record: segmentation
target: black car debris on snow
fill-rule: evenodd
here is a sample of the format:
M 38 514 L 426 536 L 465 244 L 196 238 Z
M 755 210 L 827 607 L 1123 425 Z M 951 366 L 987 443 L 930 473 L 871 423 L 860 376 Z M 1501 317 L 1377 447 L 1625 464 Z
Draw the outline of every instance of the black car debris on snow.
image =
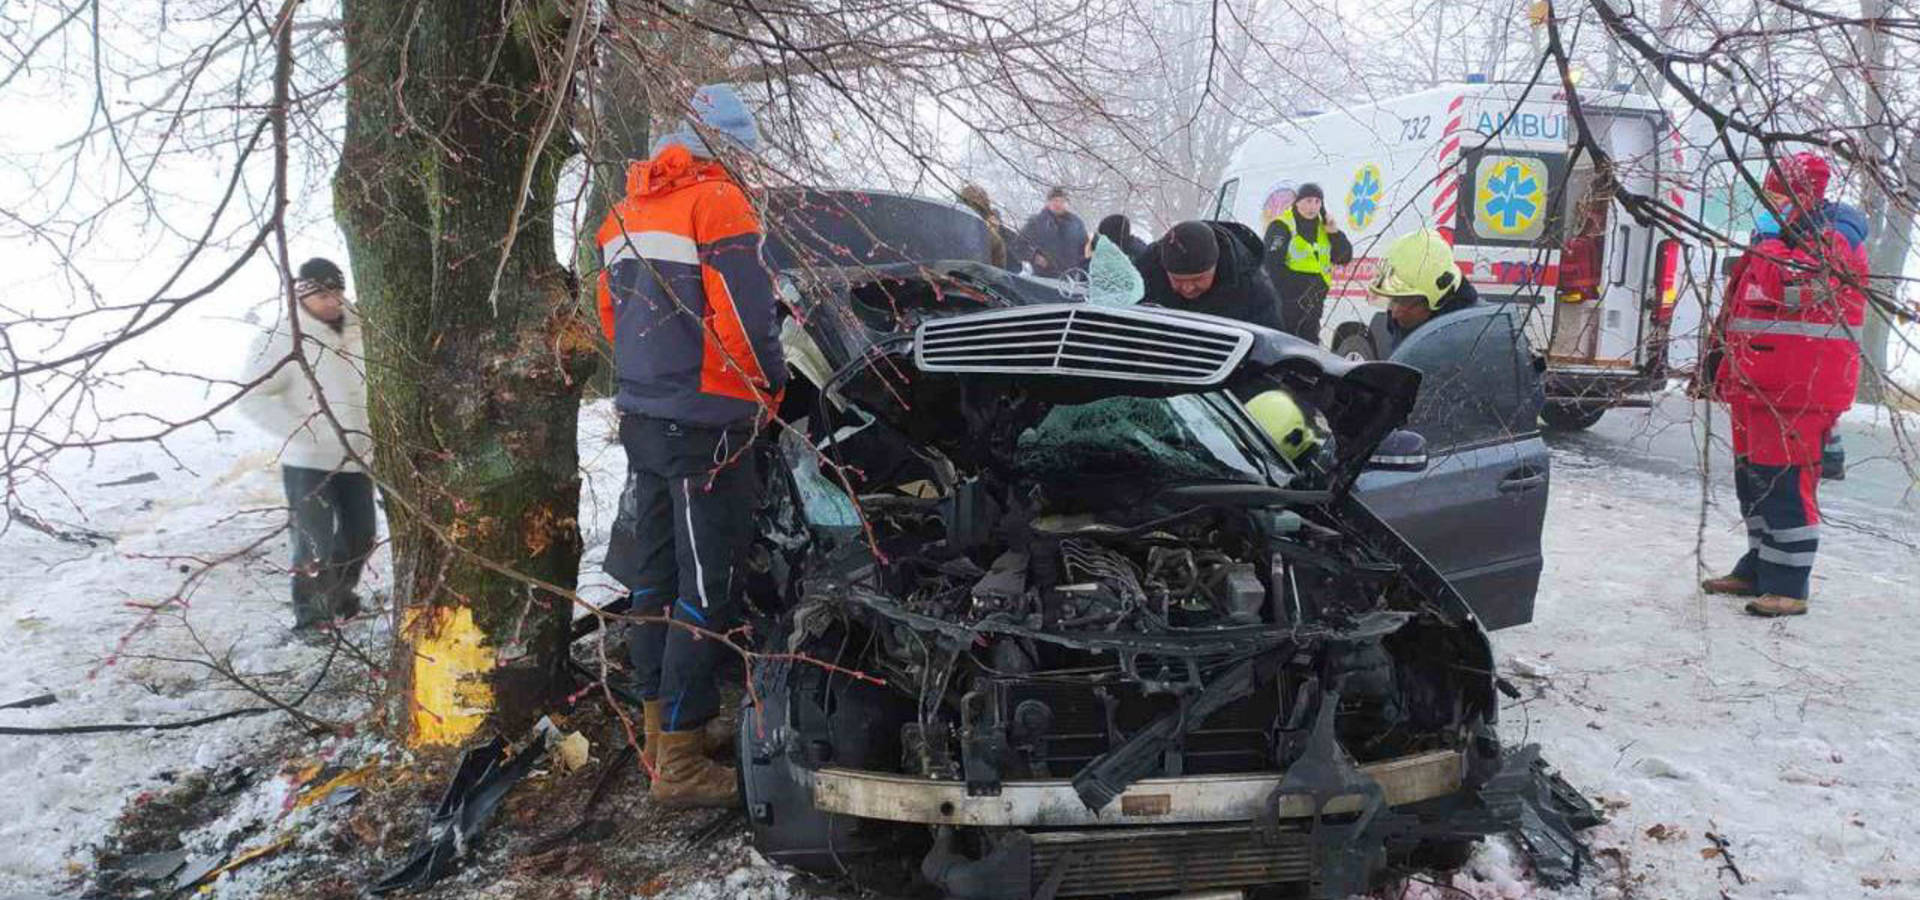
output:
M 810 193 L 775 202 L 776 236 L 769 246 L 796 314 L 783 335 L 795 376 L 782 417 L 805 425 L 771 440 L 758 538 L 748 565 L 759 649 L 798 660 L 755 665 L 752 706 L 741 717 L 739 763 L 754 845 L 771 860 L 830 875 L 915 860 L 922 888 L 959 900 L 1027 900 L 1245 889 L 1281 896 L 1344 897 L 1411 870 L 1456 868 L 1483 836 L 1512 834 L 1547 884 L 1576 879 L 1587 857 L 1575 833 L 1599 820 L 1591 805 L 1546 768 L 1534 747 L 1509 748 L 1496 733 L 1501 690 L 1483 620 L 1446 575 L 1356 496 L 1355 482 L 1398 467 L 1402 486 L 1426 467 L 1424 440 L 1400 429 L 1424 399 L 1421 371 L 1402 363 L 1349 361 L 1280 333 L 1166 309 L 1091 306 L 1062 287 L 988 267 L 979 220 L 946 206 L 894 195 Z M 1325 419 L 1329 445 L 1313 465 L 1290 467 L 1232 397 L 1253 385 L 1284 388 Z M 1544 487 L 1530 521 L 1533 556 L 1473 570 L 1500 625 L 1530 619 Z M 1473 496 L 1421 514 L 1474 532 L 1500 529 Z M 1429 420 L 1452 422 L 1466 413 L 1428 410 Z

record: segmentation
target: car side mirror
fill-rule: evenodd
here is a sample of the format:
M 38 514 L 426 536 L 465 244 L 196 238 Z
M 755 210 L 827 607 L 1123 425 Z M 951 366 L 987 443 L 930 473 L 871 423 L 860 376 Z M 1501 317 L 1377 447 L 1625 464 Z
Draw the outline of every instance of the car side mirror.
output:
M 1407 430 L 1396 430 L 1387 435 L 1375 449 L 1366 466 L 1367 470 L 1407 472 L 1421 472 L 1427 468 L 1429 460 L 1424 436 L 1416 432 Z

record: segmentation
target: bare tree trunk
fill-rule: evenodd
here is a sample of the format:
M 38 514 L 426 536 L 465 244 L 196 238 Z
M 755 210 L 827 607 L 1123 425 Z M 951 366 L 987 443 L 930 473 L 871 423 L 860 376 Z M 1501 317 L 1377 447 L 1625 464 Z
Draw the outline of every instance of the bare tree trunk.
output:
M 1870 215 L 1869 271 L 1883 276 L 1903 274 L 1911 247 L 1914 221 L 1913 211 L 1894 198 L 1888 197 L 1870 180 L 1863 197 Z M 1894 144 L 1883 94 L 1887 74 L 1887 41 L 1877 28 L 1862 29 L 1863 61 L 1870 87 L 1866 94 L 1866 112 L 1873 152 L 1884 155 Z M 1884 311 L 1869 303 L 1863 330 L 1859 336 L 1866 369 L 1858 385 L 1857 400 L 1867 403 L 1883 403 L 1892 326 Z M 1920 179 L 1920 145 L 1908 146 L 1900 168 L 1904 183 L 1910 185 Z M 1878 18 L 1887 14 L 1886 0 L 1861 0 L 1862 18 Z
M 392 680 L 398 729 L 415 743 L 458 743 L 486 725 L 517 731 L 538 711 L 553 686 L 569 615 L 567 600 L 526 580 L 572 591 L 580 558 L 576 424 L 582 379 L 590 368 L 594 344 L 553 248 L 552 216 L 560 164 L 570 150 L 560 126 L 544 146 L 534 145 L 554 103 L 562 103 L 570 75 L 560 63 L 569 25 L 554 9 L 442 0 L 349 0 L 345 7 L 349 120 L 334 192 L 368 326 L 370 413 L 392 530 L 398 627 Z M 518 224 L 495 295 L 495 271 L 516 215 Z M 519 191 L 531 160 L 530 191 Z

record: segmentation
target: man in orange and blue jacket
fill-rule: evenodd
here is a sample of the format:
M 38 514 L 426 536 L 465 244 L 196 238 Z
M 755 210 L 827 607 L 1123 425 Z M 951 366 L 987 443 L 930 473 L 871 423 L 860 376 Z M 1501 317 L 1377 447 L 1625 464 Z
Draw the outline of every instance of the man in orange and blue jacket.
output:
M 615 542 L 621 552 L 609 551 L 608 569 L 631 589 L 634 614 L 661 619 L 632 628 L 631 654 L 645 708 L 645 757 L 654 774 L 651 795 L 665 806 L 731 806 L 739 803 L 734 770 L 709 759 L 705 726 L 720 710 L 714 670 L 726 650 L 714 637 L 737 625 L 741 603 L 736 567 L 750 543 L 757 487 L 753 444 L 777 408 L 787 373 L 778 338 L 778 305 L 770 273 L 761 256 L 762 231 L 753 207 L 721 160 L 742 160 L 758 150 L 759 134 L 751 114 L 731 87 L 713 84 L 695 91 L 686 123 L 655 141 L 652 159 L 630 163 L 626 196 L 607 216 L 597 235 L 602 257 L 599 296 L 603 328 L 613 343 L 621 440 L 628 458 L 629 476 Z

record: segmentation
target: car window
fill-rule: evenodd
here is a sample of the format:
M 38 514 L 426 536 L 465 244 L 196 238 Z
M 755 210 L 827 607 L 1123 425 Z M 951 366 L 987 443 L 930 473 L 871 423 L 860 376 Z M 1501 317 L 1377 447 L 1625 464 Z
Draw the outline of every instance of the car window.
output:
M 1426 437 L 1430 453 L 1503 442 L 1537 431 L 1538 380 L 1525 339 L 1514 316 L 1505 307 L 1485 306 L 1438 317 L 1408 336 L 1391 358 L 1420 370 L 1423 376 L 1416 404 L 1406 426 Z
M 1175 481 L 1266 481 L 1266 471 L 1234 436 L 1232 424 L 1199 396 L 1181 395 L 1168 398 L 1114 397 L 1079 405 L 1055 407 L 1033 428 L 1019 436 L 1015 462 L 1024 473 L 1039 478 L 1095 473 L 1106 476 Z

